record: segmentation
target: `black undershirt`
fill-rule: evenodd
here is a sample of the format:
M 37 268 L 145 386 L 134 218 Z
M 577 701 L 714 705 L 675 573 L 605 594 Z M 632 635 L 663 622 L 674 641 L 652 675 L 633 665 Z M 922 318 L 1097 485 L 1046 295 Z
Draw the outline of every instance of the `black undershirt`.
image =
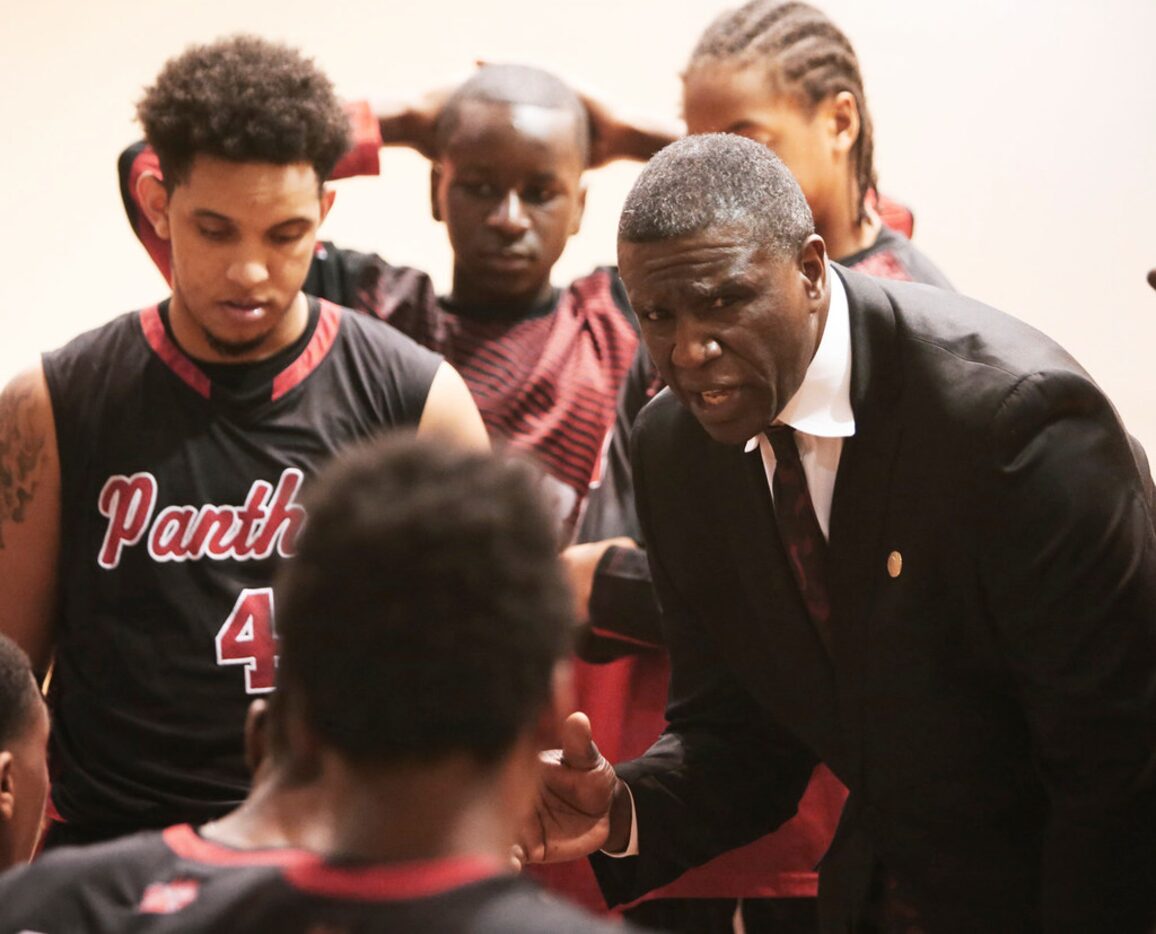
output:
M 465 306 L 456 304 L 447 296 L 438 298 L 438 305 L 445 311 L 458 316 L 478 321 L 525 320 L 546 316 L 556 308 L 562 291 L 558 287 L 552 287 L 544 298 L 535 304 L 526 313 L 512 313 L 507 306 Z

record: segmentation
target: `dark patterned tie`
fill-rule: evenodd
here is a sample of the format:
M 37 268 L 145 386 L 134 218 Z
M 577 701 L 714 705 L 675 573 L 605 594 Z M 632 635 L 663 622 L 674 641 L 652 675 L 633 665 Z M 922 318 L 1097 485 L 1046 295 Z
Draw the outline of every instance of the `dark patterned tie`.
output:
M 775 453 L 777 462 L 772 483 L 775 513 L 781 539 L 807 610 L 825 646 L 830 652 L 830 605 L 827 586 L 827 545 L 817 518 L 794 437 L 794 429 L 788 426 L 775 426 L 765 432 Z

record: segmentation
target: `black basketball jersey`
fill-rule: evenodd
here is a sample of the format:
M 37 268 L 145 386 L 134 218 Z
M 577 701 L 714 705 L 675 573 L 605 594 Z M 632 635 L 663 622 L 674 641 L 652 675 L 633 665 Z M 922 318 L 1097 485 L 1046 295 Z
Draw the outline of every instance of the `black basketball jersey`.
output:
M 379 321 L 313 299 L 307 329 L 298 344 L 247 385 L 226 385 L 181 351 L 167 330 L 163 306 L 125 315 L 43 357 L 56 425 L 62 488 L 56 669 L 53 680 L 53 803 L 67 823 L 97 828 L 97 837 L 219 816 L 242 800 L 248 786 L 241 733 L 248 702 L 273 688 L 277 645 L 271 584 L 277 560 L 292 553 L 304 516 L 298 499 L 311 474 L 339 448 L 394 426 L 417 425 L 440 358 Z
M 245 932 L 249 934 L 353 934 L 359 932 L 462 934 L 628 934 L 636 928 L 592 916 L 544 892 L 529 880 L 510 875 L 499 861 L 476 856 L 385 865 L 335 865 L 299 850 L 239 850 L 211 843 L 185 824 L 89 847 L 71 847 L 50 852 L 33 864 L 0 876 L 0 931 L 34 931 L 43 934 L 123 932 Z
M 301 862 L 315 862 L 317 857 L 296 849 L 240 850 L 215 844 L 203 838 L 189 825 L 176 825 L 165 830 L 140 833 L 93 846 L 60 848 L 44 854 L 33 863 L 0 875 L 0 932 L 28 931 L 41 933 L 186 930 L 202 906 L 228 904 L 238 901 L 242 893 L 276 877 L 276 867 Z M 227 924 L 217 930 L 231 930 Z

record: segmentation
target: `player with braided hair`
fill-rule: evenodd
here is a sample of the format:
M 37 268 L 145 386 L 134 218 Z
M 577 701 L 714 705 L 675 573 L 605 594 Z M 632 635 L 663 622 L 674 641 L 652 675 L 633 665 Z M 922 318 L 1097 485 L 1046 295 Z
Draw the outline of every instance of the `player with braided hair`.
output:
M 884 277 L 910 279 L 947 287 L 946 278 L 902 236 L 888 227 L 887 203 L 879 204 L 874 157 L 874 133 L 858 59 L 847 36 L 819 10 L 805 3 L 776 0 L 756 0 L 722 14 L 707 28 L 692 53 L 684 75 L 684 108 L 690 133 L 734 132 L 772 147 L 799 181 L 830 254 L 841 262 Z

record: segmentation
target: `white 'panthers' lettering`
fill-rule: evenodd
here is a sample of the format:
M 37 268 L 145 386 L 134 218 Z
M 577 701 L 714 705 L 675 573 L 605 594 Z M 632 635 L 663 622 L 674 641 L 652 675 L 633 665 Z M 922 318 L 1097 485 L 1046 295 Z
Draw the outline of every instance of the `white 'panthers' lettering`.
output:
M 268 481 L 258 480 L 253 483 L 243 505 L 177 505 L 165 507 L 152 519 L 157 502 L 158 482 L 151 473 L 111 476 L 105 484 L 98 499 L 98 509 L 109 521 L 98 557 L 99 566 L 108 569 L 118 567 L 124 548 L 137 545 L 147 534 L 148 553 L 157 562 L 200 560 L 246 560 L 268 558 L 274 553 L 287 557 L 294 553 L 296 538 L 305 519 L 304 509 L 294 501 L 304 476 L 300 469 L 288 468 L 283 471 L 275 488 Z
M 110 519 L 98 557 L 99 566 L 108 569 L 118 566 L 123 547 L 138 544 L 152 515 L 156 500 L 157 480 L 151 473 L 143 472 L 127 477 L 120 475 L 112 476 L 105 483 L 98 497 L 98 506 L 100 513 Z

